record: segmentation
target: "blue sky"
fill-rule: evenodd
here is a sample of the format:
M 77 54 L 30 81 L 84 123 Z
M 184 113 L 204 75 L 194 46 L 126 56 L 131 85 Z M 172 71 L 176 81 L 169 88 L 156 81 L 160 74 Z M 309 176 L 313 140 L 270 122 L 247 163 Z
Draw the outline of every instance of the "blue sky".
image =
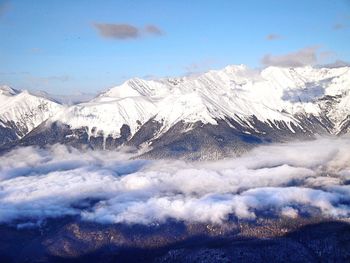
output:
M 226 1 L 150 0 L 100 1 L 76 0 L 72 1 L 22 0 L 0 0 L 0 84 L 6 84 L 18 89 L 41 90 L 57 94 L 70 94 L 78 91 L 90 93 L 105 89 L 118 84 L 127 79 L 135 76 L 146 78 L 184 75 L 223 67 L 229 64 L 246 64 L 251 67 L 261 67 L 271 65 L 287 66 L 309 64 L 322 64 L 331 63 L 337 60 L 350 61 L 350 0 L 280 1 L 275 0 L 259 1 Z

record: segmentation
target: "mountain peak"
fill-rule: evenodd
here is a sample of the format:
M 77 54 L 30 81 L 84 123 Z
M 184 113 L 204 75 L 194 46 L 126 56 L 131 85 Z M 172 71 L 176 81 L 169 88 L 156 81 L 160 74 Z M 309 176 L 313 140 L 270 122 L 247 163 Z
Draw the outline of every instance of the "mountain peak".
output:
M 20 92 L 16 90 L 11 88 L 12 87 L 10 87 L 6 85 L 2 85 L 4 86 L 0 86 L 0 94 L 3 95 L 7 96 L 11 96 L 15 95 L 19 93 Z
M 229 65 L 224 68 L 224 71 L 233 72 L 244 71 L 248 69 L 248 66 L 247 66 L 243 64 L 235 65 L 234 63 L 233 65 Z

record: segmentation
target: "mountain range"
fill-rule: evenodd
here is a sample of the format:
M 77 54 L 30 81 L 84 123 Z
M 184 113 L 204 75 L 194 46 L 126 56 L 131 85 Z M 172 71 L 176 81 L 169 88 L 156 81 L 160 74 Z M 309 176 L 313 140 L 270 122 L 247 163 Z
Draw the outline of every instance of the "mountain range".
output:
M 146 80 L 135 78 L 128 80 L 119 86 L 114 87 L 86 102 L 70 105 L 61 103 L 47 95 L 16 90 L 6 86 L 0 87 L 0 150 L 5 151 L 14 147 L 31 145 L 44 146 L 50 144 L 60 143 L 80 148 L 111 150 L 124 146 L 138 150 L 142 157 L 151 158 L 180 158 L 194 160 L 218 159 L 243 153 L 257 145 L 264 143 L 311 139 L 321 135 L 339 136 L 350 132 L 350 67 L 328 68 L 319 68 L 310 66 L 293 68 L 269 67 L 259 70 L 249 68 L 243 65 L 232 65 L 220 70 L 214 70 L 198 75 L 184 77 L 153 80 Z

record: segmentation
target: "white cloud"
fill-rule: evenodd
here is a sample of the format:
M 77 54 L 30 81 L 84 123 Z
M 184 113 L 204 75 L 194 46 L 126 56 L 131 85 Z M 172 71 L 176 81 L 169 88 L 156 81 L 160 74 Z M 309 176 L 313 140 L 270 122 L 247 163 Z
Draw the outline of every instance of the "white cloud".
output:
M 17 149 L 0 157 L 0 222 L 19 220 L 20 224 L 32 224 L 48 217 L 58 217 L 68 215 L 80 215 L 83 219 L 107 223 L 139 223 L 148 224 L 156 222 L 163 222 L 170 218 L 187 221 L 220 223 L 232 216 L 243 219 L 253 219 L 261 213 L 292 217 L 307 213 L 311 214 L 318 213 L 326 216 L 345 217 L 350 216 L 350 188 L 348 184 L 350 176 L 350 137 L 333 139 L 329 138 L 314 141 L 262 146 L 239 158 L 214 162 L 196 163 L 188 163 L 180 161 L 153 161 L 129 160 L 130 155 L 125 153 L 89 151 L 81 152 L 73 148 L 57 145 L 44 149 L 30 147 Z

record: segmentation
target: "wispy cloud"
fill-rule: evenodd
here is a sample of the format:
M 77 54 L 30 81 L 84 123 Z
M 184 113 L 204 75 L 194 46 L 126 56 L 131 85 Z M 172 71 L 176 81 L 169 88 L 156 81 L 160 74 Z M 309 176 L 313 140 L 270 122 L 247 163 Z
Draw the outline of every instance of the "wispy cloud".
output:
M 122 24 L 100 23 L 93 23 L 94 26 L 102 37 L 110 39 L 123 40 L 133 39 L 137 39 L 147 35 L 154 36 L 159 36 L 163 35 L 163 31 L 158 27 L 154 25 L 148 25 L 143 28 L 140 28 L 130 24 Z
M 34 47 L 35 48 L 31 48 L 29 51 L 34 54 L 37 54 L 42 52 L 44 51 L 40 48 Z
M 337 60 L 334 62 L 330 63 L 321 65 L 321 67 L 334 68 L 346 67 L 350 67 L 350 63 L 346 61 L 341 60 Z
M 200 74 L 212 68 L 215 63 L 217 63 L 217 60 L 208 58 L 209 59 L 205 59 L 195 62 L 194 62 L 184 67 L 186 71 L 185 74 L 185 76 L 190 76 Z
M 340 30 L 346 28 L 346 25 L 341 23 L 336 23 L 338 24 L 333 25 L 333 29 L 336 30 Z
M 56 145 L 43 149 L 28 147 L 19 148 L 0 157 L 0 200 L 1 222 L 11 222 L 17 219 L 19 223 L 34 222 L 50 217 L 61 217 L 67 215 L 77 215 L 86 220 L 107 223 L 135 223 L 148 224 L 156 222 L 163 222 L 170 218 L 181 221 L 221 223 L 232 216 L 242 219 L 254 219 L 259 214 L 268 212 L 273 216 L 282 216 L 295 217 L 303 214 L 341 218 L 350 216 L 350 207 L 343 204 L 350 203 L 350 189 L 348 183 L 350 179 L 350 138 L 339 138 L 263 146 L 239 158 L 214 162 L 194 163 L 161 160 L 155 161 L 129 160 L 131 154 L 119 152 L 81 151 L 61 145 Z
M 29 75 L 27 78 L 29 82 L 30 82 L 35 85 L 45 85 L 49 84 L 53 82 L 57 83 L 60 82 L 67 82 L 73 79 L 72 78 L 72 77 L 68 75 L 58 75 L 48 76 L 46 77 Z
M 160 36 L 164 34 L 162 30 L 158 27 L 154 25 L 147 25 L 145 28 L 145 32 L 151 35 Z
M 261 60 L 261 63 L 265 66 L 270 66 L 293 67 L 297 67 L 316 64 L 318 61 L 318 53 L 319 47 L 317 46 L 313 46 L 311 47 L 307 47 L 294 52 L 289 53 L 282 55 L 274 55 L 268 54 L 264 56 Z
M 265 37 L 267 41 L 268 40 L 269 41 L 278 40 L 282 38 L 282 36 L 277 34 L 270 34 Z

